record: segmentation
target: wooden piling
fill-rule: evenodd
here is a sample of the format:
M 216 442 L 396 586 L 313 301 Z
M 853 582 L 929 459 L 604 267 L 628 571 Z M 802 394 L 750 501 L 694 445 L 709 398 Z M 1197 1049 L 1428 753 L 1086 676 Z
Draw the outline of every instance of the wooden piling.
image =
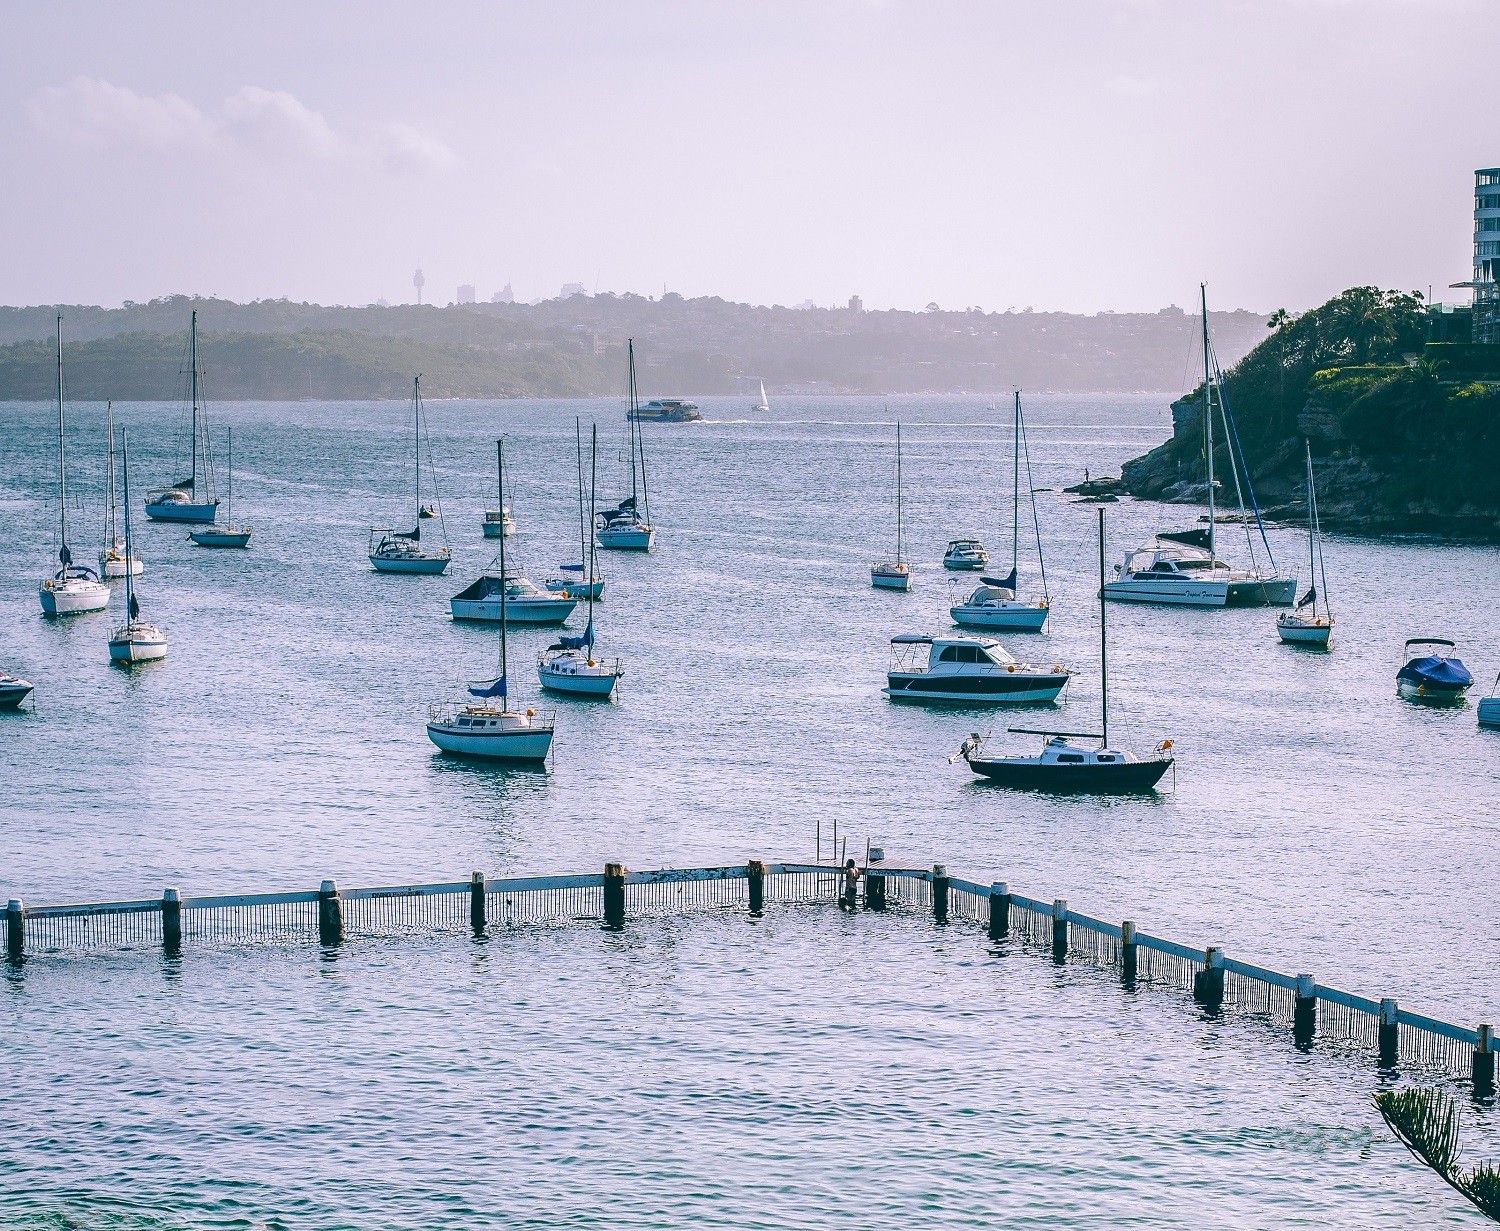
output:
M 944 925 L 948 923 L 950 879 L 947 874 L 946 866 L 942 864 L 935 864 L 932 871 L 932 904 L 934 919 L 937 924 Z
M 623 929 L 625 922 L 624 882 L 625 870 L 621 863 L 607 863 L 604 869 L 603 893 L 604 922 L 606 927 L 615 930 Z
M 989 915 L 988 926 L 990 939 L 998 940 L 1009 937 L 1011 898 L 1007 882 L 997 881 L 992 883 L 989 899 Z
M 13 899 L 8 901 L 6 909 L 6 958 L 8 962 L 19 963 L 23 960 L 24 954 L 25 913 L 23 900 Z
M 1395 999 L 1383 998 L 1380 1003 L 1378 1035 L 1379 1066 L 1383 1068 L 1392 1069 L 1398 1065 L 1399 1057 L 1398 1007 Z
M 1052 923 L 1052 945 L 1054 962 L 1065 963 L 1068 950 L 1068 924 L 1067 920 L 1068 908 L 1066 899 L 1056 899 L 1053 904 Z
M 343 922 L 342 905 L 335 881 L 330 879 L 322 882 L 319 889 L 318 912 L 319 942 L 324 946 L 336 946 L 342 943 L 343 935 Z
M 476 870 L 471 873 L 470 886 L 470 925 L 473 933 L 476 937 L 484 935 L 486 925 L 486 877 L 484 873 Z
M 1224 996 L 1225 976 L 1222 950 L 1216 947 L 1209 947 L 1205 952 L 1205 967 L 1194 975 L 1194 998 L 1203 1008 L 1215 1013 L 1221 1008 Z
M 1136 926 L 1133 921 L 1127 920 L 1121 924 L 1121 956 L 1122 980 L 1127 987 L 1133 987 L 1137 981 L 1138 969 L 1138 946 L 1136 938 Z
M 762 918 L 764 911 L 764 901 L 765 879 L 767 872 L 766 864 L 759 860 L 750 860 L 746 866 L 748 889 L 749 911 L 752 918 Z
M 1472 1091 L 1474 1099 L 1491 1100 L 1495 1094 L 1495 1067 L 1494 1034 L 1492 1026 L 1488 1024 L 1480 1024 L 1471 1063 Z
M 876 869 L 867 868 L 865 878 L 866 909 L 874 911 L 884 911 L 887 906 L 887 879 L 885 875 Z
M 1311 1049 L 1316 1031 L 1317 1015 L 1316 984 L 1313 975 L 1299 973 L 1296 980 L 1293 1008 L 1294 1043 L 1303 1050 Z
M 162 917 L 162 943 L 164 956 L 175 957 L 180 953 L 182 933 L 181 922 L 181 898 L 178 888 L 169 887 L 164 890 L 161 907 Z

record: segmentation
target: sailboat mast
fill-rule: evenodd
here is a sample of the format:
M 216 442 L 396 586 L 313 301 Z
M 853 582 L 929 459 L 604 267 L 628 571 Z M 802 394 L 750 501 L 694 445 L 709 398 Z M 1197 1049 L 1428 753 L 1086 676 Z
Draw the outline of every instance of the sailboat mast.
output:
M 115 456 L 112 411 L 112 400 L 107 405 L 107 441 L 109 466 L 107 480 L 108 511 L 106 548 L 112 549 L 118 534 L 118 527 L 116 513 Z
M 421 428 L 420 393 L 420 373 L 414 377 L 413 407 L 414 411 L 414 431 L 415 487 L 417 526 L 420 527 L 421 509 L 420 486 L 420 450 Z M 501 503 L 503 508 L 503 487 Z
M 903 563 L 903 491 L 901 426 L 899 420 L 896 425 L 897 439 L 897 540 L 896 564 Z
M 589 561 L 585 540 L 584 517 L 584 496 L 581 451 L 581 419 L 575 416 L 575 450 L 578 492 L 578 508 L 580 523 L 580 567 L 588 568 Z M 592 583 L 592 571 L 590 570 L 585 579 Z
M 227 507 L 226 521 L 229 526 L 233 527 L 232 508 L 232 426 L 227 429 L 227 465 L 228 469 L 227 478 Z
M 636 372 L 632 339 L 628 339 L 628 423 L 632 485 L 632 508 L 636 506 L 638 499 L 636 460 L 636 442 L 639 429 Z
M 1019 501 L 1020 433 L 1020 394 L 1018 388 L 1015 392 L 1014 414 L 1013 471 L 1013 491 L 1012 580 L 1013 586 L 1018 578 Z
M 1200 283 L 1200 299 L 1202 315 L 1202 339 L 1204 374 L 1204 418 L 1207 465 L 1209 554 L 1211 568 L 1217 563 L 1214 476 L 1214 457 L 1209 340 L 1206 301 L 1206 284 Z
M 505 537 L 502 530 L 499 553 L 500 569 L 500 676 L 502 687 L 502 709 L 508 709 L 508 667 L 507 644 L 507 585 L 505 551 Z M 503 492 L 503 439 L 497 439 L 497 472 Z
M 1108 748 L 1108 678 L 1107 655 L 1107 604 L 1105 600 L 1105 555 L 1104 510 L 1101 506 L 1098 510 L 1098 560 L 1101 656 L 1101 714 L 1103 747 Z
M 191 425 L 192 435 L 192 488 L 195 502 L 197 498 L 198 453 L 199 433 L 199 403 L 197 341 L 197 314 L 195 309 L 191 316 L 190 341 L 190 351 L 192 419 Z
M 69 555 L 67 545 L 66 509 L 64 418 L 62 344 L 62 314 L 57 315 L 56 379 L 58 426 L 59 488 L 60 516 L 60 561 L 66 570 Z
M 136 606 L 133 590 L 133 564 L 134 558 L 129 501 L 130 502 L 128 468 L 128 429 L 122 428 L 122 453 L 123 487 L 125 503 L 125 545 L 126 565 L 125 570 L 126 592 L 126 624 L 134 623 Z
M 597 556 L 597 545 L 591 531 L 588 537 L 588 550 L 583 562 L 587 564 L 588 628 L 592 637 L 592 619 L 597 583 L 596 566 Z M 595 499 L 597 468 L 597 424 L 592 424 L 591 429 L 591 462 L 589 486 L 589 514 L 588 527 L 593 528 L 595 515 Z M 593 646 L 591 642 L 587 650 L 589 658 L 592 659 Z

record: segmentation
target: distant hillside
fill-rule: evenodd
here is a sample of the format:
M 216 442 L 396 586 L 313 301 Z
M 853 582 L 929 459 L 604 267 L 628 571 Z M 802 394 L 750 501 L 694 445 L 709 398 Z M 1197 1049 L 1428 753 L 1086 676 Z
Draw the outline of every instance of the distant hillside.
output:
M 864 311 L 759 307 L 668 294 L 657 300 L 631 295 L 578 296 L 540 303 L 352 308 L 270 301 L 243 304 L 181 296 L 113 309 L 83 306 L 0 307 L 0 399 L 49 396 L 51 343 L 57 312 L 63 313 L 70 389 L 79 397 L 167 398 L 177 386 L 189 314 L 199 311 L 202 356 L 215 396 L 240 399 L 397 397 L 419 369 L 433 397 L 588 396 L 618 393 L 624 384 L 624 342 L 634 336 L 646 396 L 748 393 L 763 379 L 771 392 L 973 392 L 999 395 L 1016 385 L 1035 390 L 1115 391 L 1180 389 L 1196 331 L 1195 319 L 1174 308 L 1147 314 L 1100 314 Z M 1264 317 L 1233 311 L 1211 317 L 1221 352 L 1232 361 L 1247 351 L 1264 331 Z
M 1423 345 L 1427 324 L 1417 296 L 1357 287 L 1298 317 L 1275 317 L 1276 330 L 1226 374 L 1226 392 L 1260 502 L 1272 513 L 1299 519 L 1305 515 L 1304 438 L 1312 444 L 1320 514 L 1328 527 L 1378 533 L 1430 533 L 1456 537 L 1500 539 L 1500 346 Z M 1170 501 L 1202 502 L 1206 491 L 1200 389 L 1174 403 L 1174 436 L 1124 467 L 1123 482 L 1132 495 Z M 1226 442 L 1216 441 L 1216 467 L 1228 466 Z

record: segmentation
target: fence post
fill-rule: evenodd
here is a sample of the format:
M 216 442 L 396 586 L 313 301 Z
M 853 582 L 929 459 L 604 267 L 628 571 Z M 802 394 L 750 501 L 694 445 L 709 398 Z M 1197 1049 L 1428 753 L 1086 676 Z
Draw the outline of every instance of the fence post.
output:
M 1495 1067 L 1494 1032 L 1490 1024 L 1480 1024 L 1471 1067 L 1473 1095 L 1476 1099 L 1491 1099 L 1495 1093 Z
M 1133 986 L 1137 979 L 1138 965 L 1138 947 L 1136 939 L 1136 926 L 1133 921 L 1127 920 L 1121 924 L 1121 949 L 1122 979 L 1126 985 Z
M 1068 925 L 1067 920 L 1068 908 L 1066 899 L 1056 899 L 1053 904 L 1052 945 L 1054 961 L 1061 963 L 1066 960 L 1068 949 Z
M 1298 973 L 1294 997 L 1293 1016 L 1294 1042 L 1299 1048 L 1306 1049 L 1312 1046 L 1316 1029 L 1317 1013 L 1316 986 L 1313 975 Z
M 615 930 L 623 929 L 625 921 L 624 886 L 625 869 L 621 863 L 607 863 L 604 869 L 603 893 L 604 921 L 606 927 Z
M 1196 974 L 1194 980 L 1194 997 L 1205 1008 L 1211 1011 L 1217 1011 L 1223 1004 L 1225 975 L 1222 950 L 1216 947 L 1210 947 L 1206 950 L 1204 969 Z
M 330 879 L 322 882 L 319 890 L 318 913 L 319 941 L 323 946 L 335 946 L 341 944 L 343 937 L 343 921 L 342 906 L 335 881 Z
M 1380 1003 L 1378 1034 L 1379 1065 L 1383 1068 L 1395 1068 L 1399 1058 L 1398 1008 L 1396 999 L 1383 998 Z
M 935 922 L 940 925 L 948 923 L 949 897 L 949 878 L 944 864 L 934 864 L 932 872 L 932 905 Z
M 1007 882 L 997 881 L 992 883 L 989 899 L 989 935 L 992 940 L 1005 939 L 1009 933 L 1011 900 Z
M 865 878 L 866 890 L 866 909 L 876 911 L 884 911 L 887 906 L 887 879 L 883 873 L 867 869 Z
M 179 890 L 173 887 L 164 889 L 161 907 L 162 917 L 162 942 L 164 956 L 176 956 L 180 953 L 181 941 L 181 900 Z
M 749 910 L 751 917 L 761 917 L 764 912 L 764 891 L 767 869 L 765 863 L 759 860 L 750 860 L 746 866 L 748 888 Z
M 6 959 L 12 963 L 21 963 L 24 955 L 24 923 L 25 913 L 23 901 L 19 899 L 8 900 L 6 911 Z
M 485 873 L 476 870 L 471 873 L 470 888 L 470 921 L 471 929 L 475 936 L 482 936 L 486 927 L 486 897 L 487 887 Z

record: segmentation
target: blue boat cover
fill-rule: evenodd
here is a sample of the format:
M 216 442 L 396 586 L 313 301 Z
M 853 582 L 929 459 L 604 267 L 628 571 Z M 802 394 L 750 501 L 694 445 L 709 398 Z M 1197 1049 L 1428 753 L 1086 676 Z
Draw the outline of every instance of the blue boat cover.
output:
M 986 576 L 981 576 L 980 580 L 984 585 L 1016 591 L 1017 581 L 1018 576 L 1017 569 L 1013 568 L 1011 572 L 1004 578 L 998 579 Z
M 585 569 L 582 563 L 564 563 L 559 565 L 560 570 L 572 572 L 581 572 Z
M 1399 678 L 1451 688 L 1455 686 L 1472 684 L 1472 675 L 1460 659 L 1431 655 L 1409 661 L 1398 674 Z
M 584 632 L 578 637 L 560 636 L 558 644 L 562 649 L 591 649 L 594 643 L 595 637 L 594 627 L 591 618 Z
M 507 696 L 507 682 L 506 677 L 502 675 L 488 684 L 483 686 L 469 685 L 468 690 L 471 695 L 478 697 L 492 697 L 497 696 L 503 698 Z

